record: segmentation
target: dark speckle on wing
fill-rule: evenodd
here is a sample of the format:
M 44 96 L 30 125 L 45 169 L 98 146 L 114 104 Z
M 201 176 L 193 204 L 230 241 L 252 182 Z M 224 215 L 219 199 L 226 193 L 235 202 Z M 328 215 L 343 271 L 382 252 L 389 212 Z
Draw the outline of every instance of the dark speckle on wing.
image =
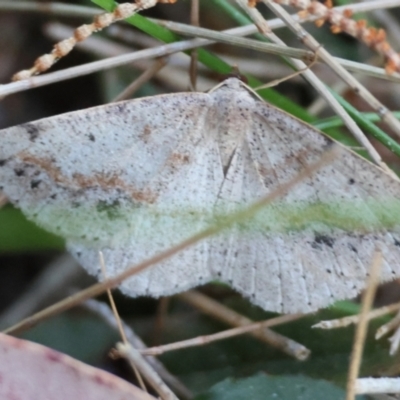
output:
M 27 123 L 25 124 L 20 125 L 21 128 L 26 130 L 27 134 L 30 136 L 30 140 L 33 142 L 34 141 L 38 138 L 40 132 L 37 126 L 33 124 Z
M 325 142 L 324 146 L 323 147 L 325 151 L 329 150 L 335 142 L 333 140 L 326 136 L 321 136 L 321 138 L 323 138 Z
M 114 220 L 120 217 L 121 215 L 119 211 L 120 205 L 120 203 L 118 199 L 115 200 L 111 202 L 108 202 L 101 200 L 98 202 L 96 208 L 99 213 L 105 213 L 105 214 L 109 220 Z
M 356 247 L 349 243 L 348 246 L 350 250 L 356 253 L 358 253 L 358 249 L 357 251 Z
M 313 244 L 312 242 L 312 247 L 315 248 L 319 248 L 323 245 L 330 246 L 328 247 L 333 247 L 335 240 L 335 239 L 326 235 L 316 233 L 315 236 Z
M 19 177 L 24 176 L 25 172 L 26 171 L 22 168 L 18 168 L 14 169 L 14 171 L 15 175 Z
M 38 188 L 39 184 L 40 186 L 41 180 L 32 180 L 30 184 L 31 188 L 31 189 L 35 189 Z

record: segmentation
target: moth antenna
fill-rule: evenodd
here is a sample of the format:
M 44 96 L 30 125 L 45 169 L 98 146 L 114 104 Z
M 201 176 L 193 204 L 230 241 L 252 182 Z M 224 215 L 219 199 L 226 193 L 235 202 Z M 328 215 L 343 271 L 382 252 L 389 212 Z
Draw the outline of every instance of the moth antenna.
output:
M 384 57 L 386 63 L 385 68 L 388 74 L 395 72 L 400 72 L 400 54 L 397 53 L 386 40 L 386 32 L 382 29 L 377 30 L 367 26 L 366 20 L 355 21 L 352 17 L 352 10 L 338 11 L 332 8 L 332 0 L 326 0 L 324 4 L 314 0 L 271 0 L 275 3 L 285 6 L 291 6 L 301 10 L 298 17 L 303 18 L 311 15 L 317 17 L 315 23 L 317 27 L 322 26 L 326 20 L 331 26 L 331 31 L 335 34 L 344 32 L 363 42 L 369 47 Z M 248 5 L 253 7 L 262 0 L 249 0 Z
M 142 10 L 148 9 L 154 6 L 158 3 L 167 3 L 172 4 L 178 0 L 136 0 L 136 3 L 123 3 L 118 5 L 113 12 L 100 14 L 96 16 L 91 24 L 85 24 L 75 29 L 73 36 L 55 44 L 51 53 L 43 55 L 35 60 L 34 64 L 30 69 L 21 71 L 13 75 L 12 80 L 17 81 L 29 78 L 34 75 L 44 72 L 50 68 L 61 58 L 67 55 L 76 45 L 76 44 L 85 40 L 94 33 L 103 29 L 116 22 L 130 17 Z

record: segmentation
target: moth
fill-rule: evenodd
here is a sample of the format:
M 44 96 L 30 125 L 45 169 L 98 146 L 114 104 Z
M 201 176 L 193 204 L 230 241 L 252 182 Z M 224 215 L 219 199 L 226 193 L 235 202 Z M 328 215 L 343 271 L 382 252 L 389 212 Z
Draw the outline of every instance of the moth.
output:
M 40 226 L 66 239 L 67 248 L 88 272 L 101 277 L 99 250 L 103 252 L 108 276 L 112 276 L 176 244 L 234 211 L 245 208 L 292 178 L 307 165 L 320 159 L 334 142 L 309 125 L 264 102 L 239 80 L 230 78 L 208 93 L 181 93 L 155 96 L 95 107 L 0 130 L 0 186 L 12 203 Z M 267 310 L 284 313 L 310 312 L 326 306 L 337 300 L 354 297 L 363 288 L 374 250 L 379 247 L 383 254 L 382 281 L 400 276 L 400 184 L 379 168 L 342 146 L 336 159 L 296 186 L 286 195 L 244 223 L 239 224 L 217 236 L 211 237 L 128 279 L 120 287 L 129 296 L 160 296 L 173 294 L 213 280 L 225 281 L 256 304 Z

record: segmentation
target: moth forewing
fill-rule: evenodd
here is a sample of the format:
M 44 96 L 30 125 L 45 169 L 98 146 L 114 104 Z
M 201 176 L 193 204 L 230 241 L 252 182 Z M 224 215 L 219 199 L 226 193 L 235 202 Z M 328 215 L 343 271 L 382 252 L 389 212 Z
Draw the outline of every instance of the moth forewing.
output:
M 91 274 L 100 275 L 98 252 L 103 252 L 109 277 L 181 241 L 275 190 L 309 165 L 324 156 L 333 141 L 305 123 L 262 101 L 247 86 L 232 77 L 208 93 L 183 93 L 151 97 L 102 106 L 45 119 L 0 131 L 0 185 L 9 199 L 31 219 L 66 239 L 68 249 Z M 224 280 L 264 309 L 281 312 L 309 312 L 328 305 L 336 300 L 355 296 L 363 286 L 374 248 L 379 245 L 384 255 L 382 279 L 387 280 L 400 275 L 400 248 L 399 215 L 400 184 L 383 171 L 342 146 L 340 156 L 333 162 L 299 184 L 285 196 L 250 219 L 219 235 L 205 240 L 125 281 L 120 288 L 130 296 L 146 295 L 159 296 L 175 293 L 214 279 Z

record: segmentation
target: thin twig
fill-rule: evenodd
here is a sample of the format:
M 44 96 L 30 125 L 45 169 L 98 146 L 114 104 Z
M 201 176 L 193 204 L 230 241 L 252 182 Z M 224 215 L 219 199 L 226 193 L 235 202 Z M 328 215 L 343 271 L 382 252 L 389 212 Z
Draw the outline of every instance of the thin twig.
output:
M 2 0 L 0 3 L 0 10 L 9 11 L 14 11 L 47 13 L 51 13 L 54 15 L 72 17 L 91 17 L 100 14 L 105 12 L 97 8 L 77 5 L 72 5 L 59 2 L 44 3 L 40 1 L 6 0 Z M 341 11 L 350 10 L 354 13 L 360 13 L 398 7 L 400 2 L 397 0 L 371 0 L 360 3 L 348 4 L 341 6 L 333 7 L 334 10 Z M 292 16 L 301 22 L 308 21 L 314 21 L 319 18 L 317 16 L 310 15 L 305 18 L 300 18 L 296 13 Z M 278 19 L 273 20 L 279 24 L 277 27 L 285 27 L 284 23 Z M 256 29 L 252 32 L 255 33 Z
M 75 29 L 72 36 L 55 44 L 51 52 L 43 55 L 36 59 L 31 69 L 23 70 L 13 75 L 12 80 L 17 81 L 29 78 L 36 74 L 42 73 L 50 68 L 61 58 L 69 54 L 78 43 L 84 41 L 94 33 L 100 31 L 118 21 L 131 17 L 139 12 L 153 7 L 159 3 L 173 3 L 177 0 L 138 0 L 134 3 L 127 3 L 117 4 L 112 12 L 106 12 L 96 16 L 92 23 L 82 25 Z
M 244 334 L 250 332 L 286 323 L 303 317 L 303 314 L 288 314 L 264 321 L 251 324 L 219 332 L 215 334 L 200 336 L 194 338 L 173 343 L 149 348 L 145 350 L 139 351 L 144 355 L 159 355 L 169 351 L 172 351 L 190 347 L 201 346 L 212 342 L 221 340 Z
M 382 263 L 382 254 L 378 249 L 374 255 L 371 265 L 367 283 L 367 287 L 362 296 L 362 302 L 359 322 L 356 329 L 348 376 L 346 396 L 346 400 L 354 400 L 356 392 L 355 387 L 356 382 L 359 372 L 364 344 L 367 332 L 368 322 L 367 315 L 371 308 L 379 281 L 379 279 Z
M 134 34 L 130 29 L 114 25 L 112 30 L 114 34 L 111 39 L 99 35 L 93 36 L 77 45 L 77 49 L 95 56 L 98 59 L 106 59 L 120 55 L 125 55 L 132 52 L 133 48 L 129 45 L 125 45 L 119 42 L 123 40 L 130 42 L 135 38 L 134 45 L 139 45 L 143 48 L 151 48 L 159 46 L 159 41 L 148 37 L 135 31 Z M 186 72 L 188 65 L 188 58 L 186 54 L 181 52 L 177 52 L 166 57 L 161 57 L 169 60 L 165 67 L 159 70 L 157 74 L 157 80 L 163 82 L 169 87 L 174 87 L 178 91 L 184 91 L 188 89 L 187 81 L 182 80 L 182 75 L 183 71 L 178 69 L 176 64 L 179 63 Z M 51 41 L 57 41 L 72 34 L 73 29 L 65 25 L 58 23 L 48 23 L 44 31 Z M 155 63 L 157 59 L 150 58 L 145 60 L 138 60 L 127 65 L 125 67 L 145 71 L 150 68 Z M 200 91 L 205 91 L 214 86 L 216 82 L 202 76 L 198 76 L 198 86 Z M 116 32 L 123 30 L 123 39 L 121 34 Z M 107 33 L 111 33 L 110 29 Z M 118 39 L 117 43 L 114 39 Z
M 191 289 L 191 291 L 179 294 L 177 297 L 195 307 L 200 311 L 214 318 L 215 318 L 235 327 L 245 326 L 255 323 L 252 320 L 230 309 L 208 297 L 197 291 Z M 269 329 L 265 328 L 262 330 L 250 331 L 251 335 L 297 359 L 303 361 L 307 359 L 311 353 L 310 350 L 301 344 Z M 301 314 L 297 317 L 301 318 Z
M 119 95 L 114 98 L 111 102 L 116 102 L 124 100 L 132 97 L 135 92 L 141 87 L 155 76 L 166 64 L 166 59 L 163 57 L 156 60 L 151 67 L 147 69 L 136 79 L 122 91 Z
M 5 11 L 37 12 L 43 14 L 53 15 L 65 17 L 93 17 L 104 12 L 98 8 L 55 2 L 28 1 L 2 0 L 0 3 L 0 10 Z
M 197 73 L 198 53 L 196 49 L 193 49 L 190 53 L 190 65 L 189 72 L 191 85 L 191 89 L 196 92 Z M 197 27 L 200 25 L 199 16 L 199 0 L 191 0 L 191 8 L 190 19 L 191 25 Z
M 290 29 L 298 36 L 299 40 L 316 53 L 321 59 L 325 61 L 338 76 L 347 83 L 352 90 L 361 98 L 365 100 L 378 114 L 385 123 L 387 123 L 400 138 L 400 123 L 386 107 L 380 102 L 361 84 L 334 59 L 325 48 L 324 48 L 298 23 L 279 5 L 271 2 L 270 0 L 263 0 L 264 3 L 278 16 L 284 21 L 285 21 L 289 29 Z
M 194 39 L 173 43 L 139 51 L 85 64 L 85 65 L 68 68 L 61 71 L 54 72 L 41 76 L 35 76 L 25 80 L 6 84 L 0 86 L 0 99 L 8 95 L 35 88 L 43 86 L 57 82 L 82 76 L 134 62 L 134 61 L 143 60 L 165 56 L 178 52 L 186 51 L 194 48 L 206 46 L 215 43 L 211 40 L 201 39 Z M 351 70 L 356 70 L 359 72 L 369 73 L 381 78 L 384 74 L 384 70 L 374 67 L 366 67 L 363 69 L 362 64 L 358 64 L 350 61 L 338 59 Z M 258 30 L 253 24 L 249 26 L 231 29 L 223 32 L 227 34 L 246 36 L 254 33 Z M 282 27 L 281 20 L 276 19 L 268 22 L 268 25 L 272 28 Z M 290 51 L 297 51 L 301 58 L 307 54 L 304 50 L 296 49 L 290 49 Z M 266 49 L 265 44 L 252 40 L 259 47 Z M 386 77 L 391 80 L 400 79 L 396 74 Z M 282 52 L 279 47 L 275 47 L 275 52 Z M 166 26 L 169 23 L 159 23 Z M 247 45 L 243 41 L 243 46 Z M 286 53 L 288 48 L 283 51 Z M 296 57 L 293 53 L 291 56 Z
M 144 357 L 140 353 L 137 349 L 126 343 L 117 343 L 116 348 L 120 355 L 124 357 L 132 363 L 139 366 L 141 371 L 145 377 L 148 382 L 153 386 L 151 387 L 157 388 L 157 391 L 163 400 L 179 400 L 175 395 L 155 372 L 146 361 Z
M 106 289 L 107 296 L 118 328 L 119 333 L 123 341 L 127 344 L 127 340 L 121 320 L 113 297 L 110 289 Z M 140 387 L 143 391 L 148 392 L 141 375 L 134 362 L 130 362 L 131 367 L 138 382 Z M 105 267 L 104 257 L 102 251 L 99 251 L 99 255 L 100 263 L 104 277 L 104 279 L 107 279 L 106 266 Z
M 389 338 L 390 346 L 389 354 L 394 355 L 397 351 L 399 347 L 400 343 L 400 310 L 395 317 L 390 321 L 379 328 L 376 333 L 375 336 L 376 339 L 379 339 L 394 329 L 394 334 Z
M 276 86 L 288 80 L 291 80 L 298 76 L 302 75 L 307 69 L 311 69 L 316 63 L 317 62 L 317 58 L 315 58 L 311 63 L 304 68 L 291 73 L 281 78 L 273 80 L 267 83 L 262 85 L 255 88 L 253 90 L 258 91 L 262 89 L 271 88 Z
M 182 398 L 191 399 L 193 395 L 175 376 L 171 374 L 157 358 L 149 356 L 144 356 L 146 360 L 161 378 L 164 381 Z M 114 315 L 108 305 L 93 299 L 89 299 L 82 304 L 83 307 L 98 315 L 111 327 L 116 330 L 119 330 Z M 137 349 L 146 349 L 147 347 L 138 335 L 137 336 L 130 326 L 126 324 L 122 319 L 121 322 L 128 342 Z
M 25 11 L 34 11 L 44 13 L 50 12 L 53 14 L 63 16 L 94 16 L 103 12 L 95 8 L 71 5 L 60 3 L 49 3 L 43 4 L 42 2 L 10 1 L 2 1 L 0 4 L 0 10 Z M 333 9 L 340 12 L 351 10 L 353 13 L 371 11 L 378 9 L 379 11 L 384 9 L 398 6 L 398 0 L 377 0 L 362 3 L 350 4 L 344 6 L 334 7 Z M 252 34 L 257 31 L 256 27 L 252 26 L 237 28 L 230 30 L 231 34 L 244 35 Z M 382 69 L 365 66 L 374 70 L 372 73 L 376 74 L 382 78 L 390 79 L 394 76 L 385 75 Z M 269 26 L 273 29 L 284 26 L 284 23 L 279 19 L 269 20 Z M 319 16 L 309 15 L 301 20 L 300 22 L 312 21 L 317 20 Z M 349 62 L 349 70 L 358 69 L 357 63 Z M 298 15 L 291 15 L 296 21 L 300 20 Z M 346 60 L 341 61 L 346 62 Z
M 292 58 L 290 61 L 294 66 L 298 70 L 304 69 L 303 76 L 330 105 L 352 133 L 357 140 L 367 151 L 374 162 L 388 172 L 391 171 L 382 160 L 381 157 L 377 151 L 368 140 L 353 119 L 349 116 L 341 105 L 315 74 L 311 70 L 306 69 L 306 65 L 302 62 Z M 248 6 L 248 0 L 236 0 L 238 4 L 242 7 L 255 23 L 261 33 L 276 44 L 284 45 L 284 42 L 275 35 L 271 30 L 262 15 L 254 8 Z M 290 16 L 278 5 L 267 2 L 266 3 L 269 7 L 282 18 L 286 17 L 288 22 Z M 320 55 L 320 46 L 311 46 L 315 52 L 315 56 Z M 300 25 L 296 24 L 299 30 L 303 31 Z
M 193 48 L 193 41 L 176 42 L 171 44 L 156 47 L 114 57 L 105 60 L 101 60 L 70 68 L 55 72 L 47 73 L 44 75 L 36 76 L 20 81 L 14 82 L 0 86 L 0 97 L 4 97 L 11 94 L 39 87 L 61 81 L 81 76 L 131 63 L 135 61 L 163 57 L 174 53 L 188 50 Z
M 359 323 L 360 319 L 360 314 L 357 315 L 349 316 L 337 319 L 322 321 L 312 326 L 312 328 L 327 329 L 332 329 L 345 327 L 349 325 Z M 368 321 L 391 313 L 400 309 L 400 302 L 396 303 L 373 310 L 368 313 L 367 316 Z
M 150 19 L 154 22 L 174 32 L 186 35 L 208 39 L 204 45 L 216 42 L 221 42 L 268 53 L 274 52 L 280 55 L 292 55 L 293 57 L 311 61 L 315 56 L 310 50 L 296 49 L 274 45 L 256 40 L 243 38 L 232 35 L 237 32 L 240 36 L 242 27 L 220 32 L 175 22 Z M 108 58 L 131 52 L 132 48 L 99 36 L 93 36 L 85 41 L 78 44 L 77 48 L 100 57 Z M 396 73 L 388 75 L 383 68 L 373 66 L 336 57 L 336 60 L 348 70 L 367 76 L 394 82 L 400 83 L 400 74 Z M 158 46 L 158 41 L 137 32 L 133 32 L 127 28 L 115 25 L 107 31 L 111 37 L 145 47 L 153 47 Z M 159 74 L 161 81 L 173 81 L 173 85 L 183 90 L 187 90 L 187 85 L 182 82 L 182 73 L 176 70 L 175 60 L 185 60 L 186 54 L 178 52 L 170 57 L 168 65 Z M 72 34 L 73 29 L 59 23 L 48 23 L 45 28 L 45 33 L 53 40 L 59 40 Z M 232 65 L 242 65 L 244 71 L 254 75 L 261 74 L 260 67 L 254 64 L 254 60 L 250 61 L 243 58 L 239 59 L 229 56 L 224 56 L 225 60 Z M 145 70 L 148 66 L 146 61 L 137 60 L 133 65 Z M 212 85 L 205 77 L 197 77 L 202 79 L 201 87 L 209 89 Z M 281 64 L 278 68 L 281 76 L 286 72 Z M 271 61 L 268 61 L 268 74 L 271 70 Z M 182 63 L 182 68 L 187 69 L 187 63 Z M 178 77 L 171 80 L 174 76 Z
M 209 39 L 214 42 L 220 42 L 273 54 L 285 55 L 304 60 L 312 60 L 316 56 L 308 50 L 300 49 L 294 49 L 299 52 L 296 54 L 290 54 L 293 50 L 293 48 L 285 46 L 276 47 L 273 43 L 263 42 L 258 40 L 248 39 L 241 37 L 249 35 L 248 28 L 254 25 L 231 29 L 224 31 L 215 31 L 200 27 L 195 27 L 185 24 L 177 22 L 152 19 L 150 20 L 176 33 L 187 35 L 199 38 Z M 365 75 L 395 82 L 400 82 L 400 74 L 395 72 L 390 75 L 386 73 L 385 69 L 369 65 L 362 63 L 344 59 L 339 57 L 333 58 L 349 71 L 354 72 L 361 73 Z M 277 28 L 278 24 L 273 22 L 277 20 L 268 20 L 267 23 L 271 29 Z
M 332 0 L 322 3 L 316 0 L 252 0 L 252 2 L 271 1 L 280 5 L 291 6 L 301 10 L 299 15 L 315 15 L 319 18 L 315 22 L 318 27 L 322 26 L 327 21 L 330 25 L 330 29 L 334 34 L 344 32 L 360 41 L 379 54 L 385 59 L 387 72 L 390 73 L 396 70 L 400 72 L 400 57 L 386 40 L 386 32 L 382 29 L 377 29 L 368 25 L 366 20 L 356 20 L 352 18 L 352 13 L 348 10 L 342 13 L 332 9 Z
M 393 330 L 400 325 L 400 313 L 398 313 L 392 320 L 385 324 L 380 327 L 377 331 L 375 335 L 376 340 L 381 338 L 392 330 Z
M 400 344 L 400 328 L 398 325 L 397 328 L 394 334 L 389 338 L 390 346 L 389 354 L 392 356 L 397 352 Z M 399 322 L 397 319 L 397 323 Z
M 321 97 L 317 97 L 307 108 L 307 112 L 312 115 L 316 116 L 320 114 L 325 108 L 327 105 L 327 103 L 325 99 Z M 336 83 L 330 85 L 331 88 L 334 92 L 343 97 L 342 95 L 345 90 L 347 89 L 347 86 L 343 81 L 339 80 L 335 82 Z
M 106 290 L 111 309 L 113 313 L 118 330 L 119 333 L 122 339 L 126 344 L 127 340 L 122 322 L 120 317 L 113 297 L 110 289 Z M 99 255 L 100 263 L 103 275 L 105 280 L 108 278 L 106 271 L 106 268 L 102 251 L 99 251 Z M 139 381 L 143 386 L 142 389 L 146 391 L 143 382 L 140 377 L 137 377 Z
M 392 393 L 400 393 L 400 378 L 388 378 L 361 378 L 357 379 L 356 384 L 355 390 L 357 394 Z

